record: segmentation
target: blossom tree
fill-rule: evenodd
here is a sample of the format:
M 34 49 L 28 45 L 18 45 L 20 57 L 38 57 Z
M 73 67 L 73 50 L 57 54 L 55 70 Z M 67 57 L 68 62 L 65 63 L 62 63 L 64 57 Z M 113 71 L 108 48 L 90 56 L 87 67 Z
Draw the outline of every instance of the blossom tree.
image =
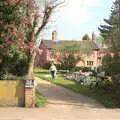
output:
M 37 41 L 39 38 L 40 33 L 43 31 L 49 22 L 51 17 L 55 10 L 59 6 L 61 6 L 64 1 L 58 0 L 1 0 L 0 3 L 0 57 L 4 62 L 4 57 L 2 56 L 11 56 L 14 51 L 15 50 L 19 51 L 22 55 L 23 54 L 27 55 L 28 60 L 28 64 L 27 77 L 31 77 L 33 73 L 34 61 L 36 53 L 36 51 L 38 51 L 37 45 Z

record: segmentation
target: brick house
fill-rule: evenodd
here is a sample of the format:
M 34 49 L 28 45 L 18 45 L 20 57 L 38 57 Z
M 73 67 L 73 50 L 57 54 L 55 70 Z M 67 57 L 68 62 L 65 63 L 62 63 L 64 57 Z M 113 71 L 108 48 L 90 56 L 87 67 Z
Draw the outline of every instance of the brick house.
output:
M 42 54 L 40 56 L 39 54 L 37 55 L 35 60 L 35 64 L 37 67 L 42 66 L 48 62 L 55 61 L 53 62 L 57 63 L 57 59 L 60 57 L 61 53 L 57 51 L 55 53 L 55 49 L 59 47 L 60 48 L 66 45 L 79 44 L 82 46 L 85 46 L 85 49 L 88 49 L 92 51 L 91 54 L 87 55 L 89 54 L 82 54 L 81 56 L 82 60 L 81 60 L 75 65 L 78 66 L 95 67 L 97 67 L 101 65 L 101 63 L 103 56 L 107 54 L 106 52 L 102 52 L 101 49 L 102 48 L 103 50 L 103 47 L 99 48 L 96 43 L 96 37 L 94 33 L 92 35 L 92 39 L 87 41 L 87 40 L 59 40 L 57 39 L 58 33 L 55 31 L 53 31 L 52 34 L 52 40 L 42 40 L 42 41 L 39 47 L 42 51 L 43 50 Z M 53 51 L 54 53 L 56 55 L 53 55 Z

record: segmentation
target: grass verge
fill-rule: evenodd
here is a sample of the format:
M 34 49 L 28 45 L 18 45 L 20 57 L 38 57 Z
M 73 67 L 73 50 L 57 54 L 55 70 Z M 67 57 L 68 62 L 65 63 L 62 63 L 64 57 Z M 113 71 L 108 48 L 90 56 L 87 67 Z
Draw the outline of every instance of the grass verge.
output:
M 46 98 L 42 95 L 38 89 L 36 89 L 35 96 L 35 106 L 38 107 L 44 107 L 47 103 L 47 102 Z

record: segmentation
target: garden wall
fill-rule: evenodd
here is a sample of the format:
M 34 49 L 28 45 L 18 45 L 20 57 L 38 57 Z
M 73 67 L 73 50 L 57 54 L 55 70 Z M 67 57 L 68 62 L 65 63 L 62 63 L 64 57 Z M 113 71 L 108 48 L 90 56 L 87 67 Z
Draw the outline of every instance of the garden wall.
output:
M 24 93 L 25 89 L 24 91 L 24 84 L 22 80 L 21 81 L 19 80 L 0 80 L 0 106 L 24 106 L 25 97 L 23 96 L 25 96 Z

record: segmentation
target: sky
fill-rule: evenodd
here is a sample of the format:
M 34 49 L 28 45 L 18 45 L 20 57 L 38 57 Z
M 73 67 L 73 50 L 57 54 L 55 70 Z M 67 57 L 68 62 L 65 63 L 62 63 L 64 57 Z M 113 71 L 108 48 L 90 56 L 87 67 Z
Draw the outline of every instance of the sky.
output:
M 81 40 L 84 35 L 86 33 L 90 35 L 91 38 L 92 31 L 93 32 L 98 35 L 99 34 L 98 27 L 102 24 L 104 24 L 103 19 L 109 17 L 111 8 L 113 3 L 113 0 L 66 0 L 64 7 L 61 7 L 55 14 L 56 17 L 53 18 L 55 18 L 55 22 L 53 22 L 49 30 L 45 33 L 46 39 L 51 39 L 51 32 L 55 30 L 58 32 L 58 39 L 61 40 Z

